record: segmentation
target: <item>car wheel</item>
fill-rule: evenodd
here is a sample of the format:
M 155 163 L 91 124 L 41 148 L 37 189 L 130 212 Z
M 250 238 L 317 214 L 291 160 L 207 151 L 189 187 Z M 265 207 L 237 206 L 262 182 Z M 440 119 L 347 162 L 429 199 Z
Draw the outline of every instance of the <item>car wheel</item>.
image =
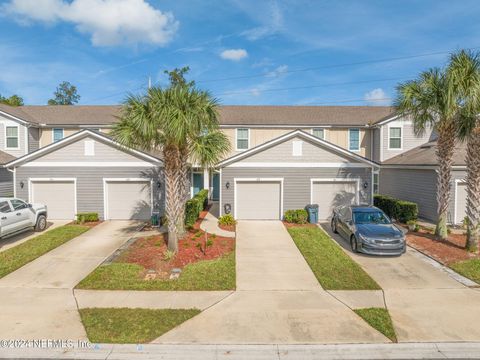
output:
M 352 252 L 357 253 L 358 253 L 358 246 L 357 241 L 355 237 L 355 236 L 352 235 L 351 240 L 350 238 L 350 243 Z
M 333 233 L 338 234 L 336 223 L 337 222 L 333 219 L 332 218 L 331 224 L 331 228 Z
M 40 232 L 45 230 L 47 226 L 47 220 L 45 216 L 46 215 L 40 215 L 37 220 L 36 226 L 35 227 L 35 231 L 39 231 Z

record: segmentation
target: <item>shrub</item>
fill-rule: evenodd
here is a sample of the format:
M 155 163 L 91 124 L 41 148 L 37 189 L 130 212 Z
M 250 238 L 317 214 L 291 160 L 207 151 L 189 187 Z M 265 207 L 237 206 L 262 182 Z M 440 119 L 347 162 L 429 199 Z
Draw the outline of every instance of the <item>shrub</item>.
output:
M 94 212 L 84 212 L 76 214 L 76 218 L 78 223 L 93 222 L 99 221 L 99 217 L 98 213 Z
M 175 256 L 176 255 L 175 252 L 167 249 L 163 254 L 163 257 L 165 261 L 171 261 Z
M 191 227 L 194 225 L 200 214 L 200 212 L 206 208 L 208 204 L 208 190 L 204 189 L 197 193 L 194 197 L 186 202 L 185 215 L 185 224 L 187 227 Z
M 413 221 L 417 220 L 418 216 L 418 205 L 415 203 L 396 199 L 389 196 L 381 195 L 375 195 L 374 200 L 374 205 L 382 210 L 390 217 L 399 221 L 403 223 L 407 223 L 409 221 Z
M 284 220 L 289 223 L 304 224 L 306 224 L 308 219 L 308 212 L 304 209 L 299 209 L 295 210 L 287 210 L 284 215 Z
M 218 222 L 219 225 L 228 226 L 236 225 L 236 223 L 237 223 L 232 214 L 226 214 L 219 217 Z

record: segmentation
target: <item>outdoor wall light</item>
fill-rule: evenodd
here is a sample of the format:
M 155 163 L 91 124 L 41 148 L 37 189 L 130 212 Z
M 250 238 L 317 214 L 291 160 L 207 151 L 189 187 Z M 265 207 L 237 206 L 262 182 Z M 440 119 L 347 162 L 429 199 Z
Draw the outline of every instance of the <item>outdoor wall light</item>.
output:
M 24 182 L 22 181 L 20 181 L 20 186 L 22 190 L 24 187 Z
M 228 203 L 224 205 L 224 210 L 225 214 L 230 214 L 231 210 L 231 204 L 228 204 Z
M 227 181 L 225 185 L 228 190 L 230 186 L 230 183 Z
M 364 182 L 363 186 L 365 190 L 366 189 L 368 188 L 368 182 Z
M 161 187 L 161 182 L 159 181 L 157 181 L 157 185 L 156 183 L 158 189 L 162 188 Z

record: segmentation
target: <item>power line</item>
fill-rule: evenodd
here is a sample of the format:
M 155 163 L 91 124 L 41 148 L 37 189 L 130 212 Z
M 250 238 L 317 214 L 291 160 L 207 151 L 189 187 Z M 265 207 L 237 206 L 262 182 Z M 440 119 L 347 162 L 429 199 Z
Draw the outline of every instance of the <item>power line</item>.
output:
M 337 104 L 355 102 L 369 102 L 373 103 L 381 101 L 389 101 L 393 100 L 393 98 L 387 97 L 385 98 L 380 98 L 372 100 L 362 99 L 355 99 L 341 100 L 322 102 L 314 102 L 306 104 L 307 106 L 310 105 L 320 105 Z

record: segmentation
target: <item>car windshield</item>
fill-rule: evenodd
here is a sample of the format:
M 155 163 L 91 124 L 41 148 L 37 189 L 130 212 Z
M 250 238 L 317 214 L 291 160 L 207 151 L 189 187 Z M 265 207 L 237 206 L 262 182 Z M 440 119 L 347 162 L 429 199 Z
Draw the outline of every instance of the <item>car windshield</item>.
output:
M 363 211 L 359 212 L 354 212 L 354 220 L 355 224 L 390 224 L 390 221 L 382 212 L 378 211 L 374 211 L 368 212 Z

